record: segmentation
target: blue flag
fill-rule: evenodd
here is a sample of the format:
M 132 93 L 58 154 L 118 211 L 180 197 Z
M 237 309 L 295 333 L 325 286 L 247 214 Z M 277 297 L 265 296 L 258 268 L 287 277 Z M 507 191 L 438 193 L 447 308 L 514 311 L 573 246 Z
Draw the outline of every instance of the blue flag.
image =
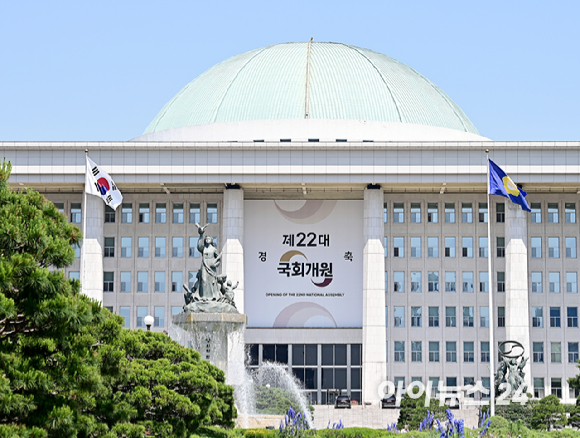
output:
M 498 166 L 493 161 L 489 160 L 489 179 L 490 177 L 489 192 L 490 195 L 499 195 L 510 199 L 512 202 L 521 206 L 523 210 L 530 212 L 532 211 L 525 198 L 527 193 L 521 189 L 520 190 L 510 177 Z

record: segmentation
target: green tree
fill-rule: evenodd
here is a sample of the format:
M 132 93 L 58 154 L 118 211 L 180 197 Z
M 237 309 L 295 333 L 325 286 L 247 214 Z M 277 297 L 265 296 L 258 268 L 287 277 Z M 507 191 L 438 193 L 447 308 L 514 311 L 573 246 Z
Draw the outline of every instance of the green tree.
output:
M 555 426 L 566 426 L 566 418 L 564 406 L 561 405 L 558 396 L 553 395 L 542 398 L 539 403 L 533 407 L 532 414 L 532 418 L 531 422 L 534 429 L 550 431 Z

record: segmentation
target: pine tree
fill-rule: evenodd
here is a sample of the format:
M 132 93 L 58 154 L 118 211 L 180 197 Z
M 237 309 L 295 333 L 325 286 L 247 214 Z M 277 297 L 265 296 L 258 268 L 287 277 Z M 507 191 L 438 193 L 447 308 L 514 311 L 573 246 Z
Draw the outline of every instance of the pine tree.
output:
M 545 430 L 549 431 L 554 427 L 561 427 L 565 426 L 567 421 L 564 406 L 561 405 L 558 397 L 552 394 L 540 400 L 540 401 L 537 405 L 533 407 L 532 414 L 532 418 L 531 422 L 534 429 Z

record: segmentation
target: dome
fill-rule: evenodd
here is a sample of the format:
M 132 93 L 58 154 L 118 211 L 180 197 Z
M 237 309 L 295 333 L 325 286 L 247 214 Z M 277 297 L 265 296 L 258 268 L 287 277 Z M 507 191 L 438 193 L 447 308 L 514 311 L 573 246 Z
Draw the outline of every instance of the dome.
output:
M 163 107 L 144 132 L 143 138 L 155 138 L 151 134 L 182 128 L 219 123 L 229 125 L 241 122 L 283 120 L 338 120 L 408 124 L 448 129 L 478 135 L 478 131 L 461 109 L 437 86 L 408 66 L 392 58 L 374 51 L 340 43 L 307 42 L 278 44 L 240 54 L 215 65 L 188 84 Z

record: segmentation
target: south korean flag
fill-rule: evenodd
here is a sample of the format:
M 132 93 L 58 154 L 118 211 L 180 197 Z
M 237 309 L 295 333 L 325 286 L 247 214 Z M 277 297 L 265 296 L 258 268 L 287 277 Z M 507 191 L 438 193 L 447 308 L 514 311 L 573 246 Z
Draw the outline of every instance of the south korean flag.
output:
M 123 198 L 121 193 L 118 189 L 111 177 L 87 156 L 86 157 L 86 178 L 85 189 L 86 193 L 97 196 L 100 196 L 108 206 L 115 210 L 122 202 Z

